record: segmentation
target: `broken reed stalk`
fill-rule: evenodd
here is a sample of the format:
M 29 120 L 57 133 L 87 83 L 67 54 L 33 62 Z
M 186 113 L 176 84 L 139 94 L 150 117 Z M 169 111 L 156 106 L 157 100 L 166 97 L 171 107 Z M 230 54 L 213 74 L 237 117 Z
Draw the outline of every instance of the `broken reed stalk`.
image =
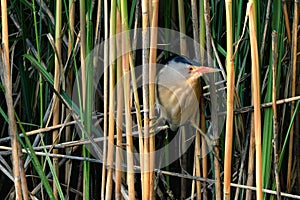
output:
M 277 75 L 276 69 L 278 60 L 277 47 L 277 40 L 278 42 L 277 36 L 277 32 L 273 30 L 272 35 L 272 52 L 273 58 L 272 56 L 273 61 L 272 70 L 273 74 L 272 79 L 272 99 L 273 119 L 273 140 L 274 158 L 274 162 L 273 160 L 274 166 L 274 171 L 276 184 L 277 200 L 281 200 L 281 194 L 280 196 L 281 191 L 280 186 L 280 182 L 278 168 L 278 149 L 277 151 L 278 145 L 278 127 L 277 108 L 276 101 L 277 95 L 276 82 L 276 73 Z
M 150 25 L 151 29 L 150 36 L 150 41 L 149 64 L 149 109 L 150 127 L 152 127 L 153 127 L 155 115 L 155 102 L 156 98 L 155 95 L 156 70 L 157 48 L 157 36 L 158 18 L 159 4 L 159 0 L 151 0 L 151 12 Z M 151 134 L 149 139 L 150 163 L 150 172 L 149 176 L 150 180 L 150 199 L 155 199 L 156 194 L 154 189 L 155 187 L 155 175 L 154 171 L 155 165 L 155 134 Z M 149 132 L 154 132 L 156 128 L 151 128 Z
M 291 97 L 294 97 L 296 93 L 296 89 L 297 63 L 297 47 L 298 37 L 297 39 L 298 27 L 299 16 L 298 7 L 299 3 L 298 0 L 295 0 L 294 5 L 294 15 L 293 20 L 294 18 L 293 24 L 292 31 L 291 56 L 291 63 L 292 73 L 291 78 L 292 76 L 291 83 Z M 289 150 L 288 157 L 287 178 L 287 191 L 289 192 L 291 191 L 292 173 L 292 168 L 293 162 L 292 158 L 293 158 L 294 128 L 294 124 L 293 122 L 291 129 L 289 139 Z M 294 110 L 295 106 L 295 102 L 291 102 L 291 117 L 292 117 L 295 111 Z
M 260 98 L 260 91 L 259 68 L 259 61 L 257 41 L 256 34 L 257 34 L 256 29 L 256 25 L 253 8 L 253 4 L 248 2 L 247 7 L 247 12 L 249 16 L 249 21 L 250 43 L 251 48 L 252 68 L 252 90 L 254 110 L 254 118 L 255 136 L 256 158 L 256 185 L 257 189 L 256 192 L 257 196 L 255 197 L 259 200 L 263 200 L 262 189 L 262 160 L 261 137 L 261 121 Z
M 61 40 L 62 18 L 62 1 L 60 0 L 56 2 L 55 29 L 55 46 L 56 50 L 55 61 L 54 82 L 54 88 L 56 91 L 60 91 L 60 79 L 61 59 L 62 52 L 61 45 Z M 53 98 L 54 98 L 53 113 L 53 126 L 54 126 L 60 123 L 60 106 L 59 99 L 54 93 Z M 59 180 L 59 173 L 58 158 L 53 158 L 53 167 L 55 171 L 57 177 Z M 59 139 L 58 130 L 54 130 L 53 133 L 52 138 L 52 142 L 53 144 L 57 144 Z M 55 198 L 59 199 L 58 190 L 56 184 L 57 184 L 54 180 L 53 182 L 53 191 Z M 58 149 L 54 149 L 53 152 L 54 154 L 58 153 Z
M 115 122 L 114 124 L 115 118 L 115 113 L 114 115 L 115 109 L 114 103 L 115 99 L 115 90 L 114 92 L 115 86 L 115 74 L 116 42 L 114 37 L 116 33 L 116 8 L 117 2 L 116 0 L 112 0 L 111 2 L 110 21 L 110 29 L 109 52 L 109 65 L 103 67 L 109 67 L 109 103 L 108 136 L 108 140 L 107 169 L 106 193 L 105 199 L 111 199 L 111 198 L 113 191 L 113 174 L 114 166 L 113 168 L 114 162 L 114 144 Z
M 226 35 L 227 47 L 226 63 L 227 73 L 227 103 L 226 126 L 226 136 L 225 141 L 224 174 L 224 199 L 230 199 L 230 193 L 231 171 L 231 164 L 232 150 L 233 128 L 233 124 L 234 94 L 235 96 L 234 87 L 235 83 L 234 82 L 235 78 L 234 77 L 234 63 L 232 59 L 233 51 L 233 42 L 232 33 L 233 29 L 232 24 L 232 0 L 225 0 L 226 18 L 226 23 L 227 37 Z

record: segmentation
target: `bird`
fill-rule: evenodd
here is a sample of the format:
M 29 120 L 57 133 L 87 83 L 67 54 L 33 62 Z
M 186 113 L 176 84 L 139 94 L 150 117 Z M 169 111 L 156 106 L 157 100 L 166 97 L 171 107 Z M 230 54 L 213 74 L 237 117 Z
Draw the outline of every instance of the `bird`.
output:
M 157 102 L 162 118 L 168 123 L 169 127 L 172 131 L 176 131 L 180 127 L 184 125 L 188 122 L 195 119 L 195 115 L 199 109 L 199 95 L 200 85 L 199 78 L 205 73 L 210 73 L 220 71 L 220 70 L 213 68 L 202 66 L 198 63 L 184 56 L 180 56 L 176 55 L 168 59 L 159 71 L 156 78 L 156 98 Z

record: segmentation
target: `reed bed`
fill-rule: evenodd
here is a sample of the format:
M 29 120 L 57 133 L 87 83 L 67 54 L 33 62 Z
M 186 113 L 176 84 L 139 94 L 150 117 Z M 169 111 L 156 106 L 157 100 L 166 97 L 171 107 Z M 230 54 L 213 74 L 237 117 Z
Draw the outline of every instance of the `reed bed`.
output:
M 169 0 L 111 0 L 89 0 L 71 1 L 30 0 L 11 1 L 1 0 L 0 103 L 0 199 L 190 199 L 300 199 L 299 108 L 300 101 L 298 55 L 299 1 L 247 1 Z M 199 81 L 201 88 L 198 94 L 200 110 L 198 128 L 189 139 L 189 132 L 174 133 L 160 120 L 156 102 L 156 75 L 163 61 L 174 55 L 175 49 L 180 55 L 188 57 L 203 65 L 220 69 L 221 80 L 216 80 L 215 74 L 208 78 L 214 82 L 207 85 L 204 78 Z M 168 148 L 176 134 L 180 134 L 174 149 Z M 225 92 L 224 98 L 215 97 L 221 91 Z M 176 39 L 171 37 L 174 31 L 180 33 Z M 172 154 L 183 153 L 173 161 Z M 222 105 L 226 105 L 226 111 L 217 110 Z M 178 50 L 171 45 L 179 43 Z M 191 145 L 187 147 L 185 142 L 191 140 Z M 157 154 L 160 149 L 164 154 Z

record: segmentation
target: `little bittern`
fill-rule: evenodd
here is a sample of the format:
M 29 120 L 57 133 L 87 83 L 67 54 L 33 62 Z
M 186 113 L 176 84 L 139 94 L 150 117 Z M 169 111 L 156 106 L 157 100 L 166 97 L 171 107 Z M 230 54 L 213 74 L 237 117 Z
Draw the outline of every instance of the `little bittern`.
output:
M 177 56 L 166 62 L 166 63 L 158 73 L 157 78 L 157 101 L 159 105 L 162 116 L 168 123 L 172 131 L 176 131 L 179 127 L 183 125 L 193 117 L 198 110 L 199 106 L 199 78 L 202 74 L 206 73 L 220 71 L 213 68 L 205 67 L 201 66 L 197 63 L 185 57 L 181 56 Z

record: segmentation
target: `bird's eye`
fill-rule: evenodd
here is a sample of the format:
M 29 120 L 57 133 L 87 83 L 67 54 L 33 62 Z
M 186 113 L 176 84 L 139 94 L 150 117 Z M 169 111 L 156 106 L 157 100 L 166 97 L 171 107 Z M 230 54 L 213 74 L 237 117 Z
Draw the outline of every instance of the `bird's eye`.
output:
M 193 67 L 192 66 L 188 66 L 188 70 L 191 71 L 193 70 Z

